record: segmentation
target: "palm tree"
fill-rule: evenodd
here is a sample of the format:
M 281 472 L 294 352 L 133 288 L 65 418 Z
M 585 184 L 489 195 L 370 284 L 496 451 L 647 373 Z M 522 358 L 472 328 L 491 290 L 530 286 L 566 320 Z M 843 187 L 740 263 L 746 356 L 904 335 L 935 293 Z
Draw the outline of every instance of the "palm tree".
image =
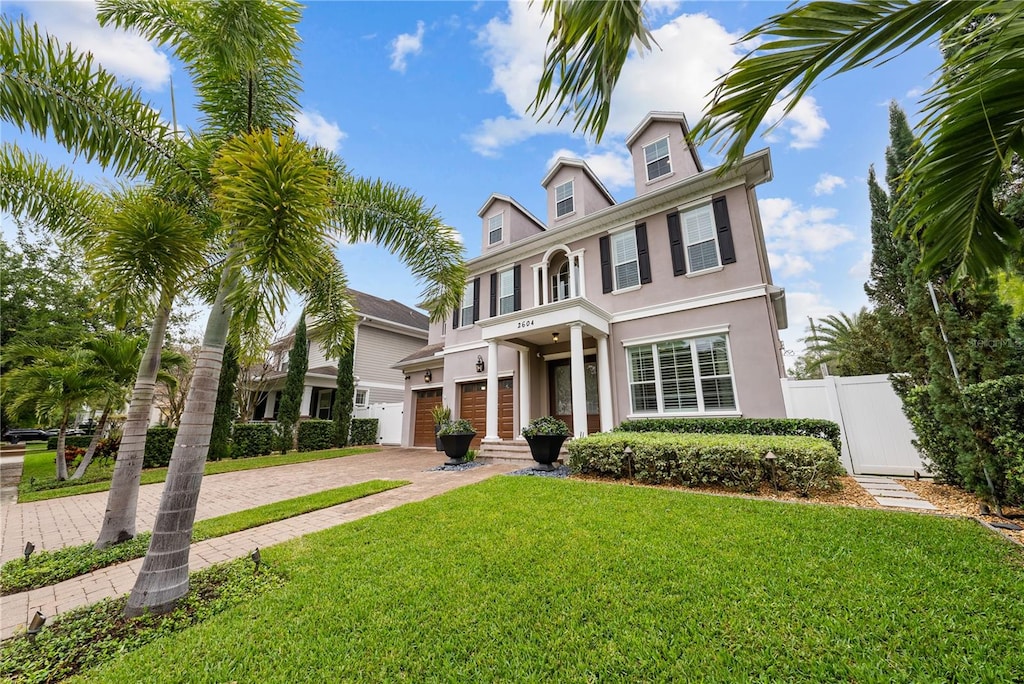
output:
M 838 315 L 829 315 L 812 323 L 810 334 L 802 340 L 808 346 L 804 371 L 812 374 L 817 371 L 827 369 L 832 375 L 849 376 L 889 373 L 893 371 L 889 359 L 888 346 L 879 326 L 877 314 L 864 307 L 851 315 L 841 311 Z
M 818 79 L 895 57 L 903 51 L 928 40 L 940 39 L 945 57 L 937 80 L 924 96 L 917 133 L 925 145 L 905 173 L 907 211 L 901 229 L 915 235 L 923 249 L 922 268 L 931 271 L 947 269 L 979 276 L 1005 267 L 1007 258 L 1021 242 L 1021 230 L 996 209 L 992 196 L 1015 154 L 1024 154 L 1024 71 L 1018 67 L 1024 54 L 1024 4 L 996 0 L 921 2 L 913 0 L 856 0 L 846 3 L 820 1 L 795 6 L 750 31 L 741 41 L 757 45 L 719 80 L 704 118 L 692 130 L 697 144 L 717 139 L 725 153 L 724 170 L 738 163 L 771 108 L 779 102 L 787 114 Z M 601 3 L 572 0 L 544 0 L 543 10 L 555 16 L 538 94 L 530 110 L 540 115 L 572 116 L 577 129 L 600 137 L 606 125 L 612 92 L 631 47 L 650 49 L 652 40 L 641 1 Z
M 56 457 L 56 479 L 62 481 L 68 478 L 65 448 L 67 429 L 76 411 L 84 405 L 104 396 L 109 390 L 108 380 L 93 366 L 91 355 L 82 349 L 62 350 L 46 347 L 24 347 L 10 350 L 11 354 L 25 360 L 31 360 L 28 364 L 6 373 L 0 393 L 9 411 L 14 414 L 33 412 L 40 421 L 57 420 L 59 427 Z

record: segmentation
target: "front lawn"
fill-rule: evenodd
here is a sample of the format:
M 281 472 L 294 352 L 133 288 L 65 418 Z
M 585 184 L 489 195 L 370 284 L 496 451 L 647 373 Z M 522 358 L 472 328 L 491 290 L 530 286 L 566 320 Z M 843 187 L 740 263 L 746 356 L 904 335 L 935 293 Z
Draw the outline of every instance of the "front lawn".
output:
M 35 453 L 26 452 L 22 475 L 19 485 L 18 503 L 23 503 L 109 490 L 114 465 L 114 461 L 93 461 L 80 481 L 56 481 L 55 476 L 55 450 Z M 378 446 L 359 446 L 310 452 L 294 452 L 239 459 L 228 459 L 206 462 L 204 475 L 209 475 L 335 458 L 378 451 Z M 147 469 L 142 472 L 141 485 L 164 482 L 167 471 L 167 467 Z
M 1024 670 L 1024 553 L 971 521 L 905 513 L 787 504 L 600 483 L 519 477 L 500 477 L 264 550 L 264 559 L 290 579 L 286 585 L 171 638 L 162 639 L 89 674 L 96 681 L 520 681 L 1014 681 Z

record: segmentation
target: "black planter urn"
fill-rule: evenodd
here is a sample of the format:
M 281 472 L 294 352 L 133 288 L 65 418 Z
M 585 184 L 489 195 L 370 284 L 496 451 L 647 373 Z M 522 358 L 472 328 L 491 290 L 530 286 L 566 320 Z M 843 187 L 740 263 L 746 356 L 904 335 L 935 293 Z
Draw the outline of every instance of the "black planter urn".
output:
M 564 435 L 538 435 L 534 436 L 524 436 L 530 447 L 532 457 L 538 464 L 533 470 L 550 471 L 555 470 L 554 463 L 558 458 L 561 447 L 564 442 L 568 437 Z
M 438 431 L 440 430 L 441 426 L 440 424 L 434 424 L 435 443 L 435 447 L 436 451 L 440 452 L 444 451 L 444 447 L 442 443 L 441 439 L 438 435 Z
M 444 465 L 462 465 L 469 450 L 471 442 L 476 435 L 476 432 L 465 434 L 451 434 L 438 436 L 444 451 L 448 458 Z

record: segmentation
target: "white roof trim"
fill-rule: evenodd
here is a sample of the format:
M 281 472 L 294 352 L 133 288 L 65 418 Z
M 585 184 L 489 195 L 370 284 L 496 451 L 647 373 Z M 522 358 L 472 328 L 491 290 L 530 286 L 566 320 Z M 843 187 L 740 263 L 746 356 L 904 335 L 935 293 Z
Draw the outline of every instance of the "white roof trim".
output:
M 611 204 L 616 204 L 616 201 L 603 183 L 583 160 L 575 158 L 559 157 L 545 176 L 541 182 L 541 186 L 546 189 L 548 184 L 560 169 L 564 167 L 571 167 L 580 168 L 594 183 L 597 188 L 601 191 Z
M 485 213 L 492 203 L 497 200 L 506 201 L 518 210 L 543 230 L 547 230 L 547 226 L 513 198 L 509 196 L 496 193 L 493 193 L 478 211 L 478 216 L 483 218 Z
M 682 124 L 684 131 L 690 132 L 684 112 L 650 111 L 644 118 L 633 130 L 627 137 L 625 141 L 626 146 L 630 148 L 639 136 L 652 122 L 657 121 L 677 122 Z

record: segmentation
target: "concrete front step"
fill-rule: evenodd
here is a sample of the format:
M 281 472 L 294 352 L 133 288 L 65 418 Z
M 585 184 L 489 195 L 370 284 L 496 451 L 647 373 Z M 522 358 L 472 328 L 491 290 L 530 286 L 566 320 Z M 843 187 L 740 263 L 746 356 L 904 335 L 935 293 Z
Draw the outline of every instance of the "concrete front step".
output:
M 524 441 L 505 441 L 499 442 L 483 443 L 478 452 L 478 459 L 484 462 L 493 463 L 506 463 L 527 467 L 536 463 L 532 457 L 529 445 Z M 565 463 L 568 458 L 568 453 L 564 446 L 560 451 L 558 462 Z

